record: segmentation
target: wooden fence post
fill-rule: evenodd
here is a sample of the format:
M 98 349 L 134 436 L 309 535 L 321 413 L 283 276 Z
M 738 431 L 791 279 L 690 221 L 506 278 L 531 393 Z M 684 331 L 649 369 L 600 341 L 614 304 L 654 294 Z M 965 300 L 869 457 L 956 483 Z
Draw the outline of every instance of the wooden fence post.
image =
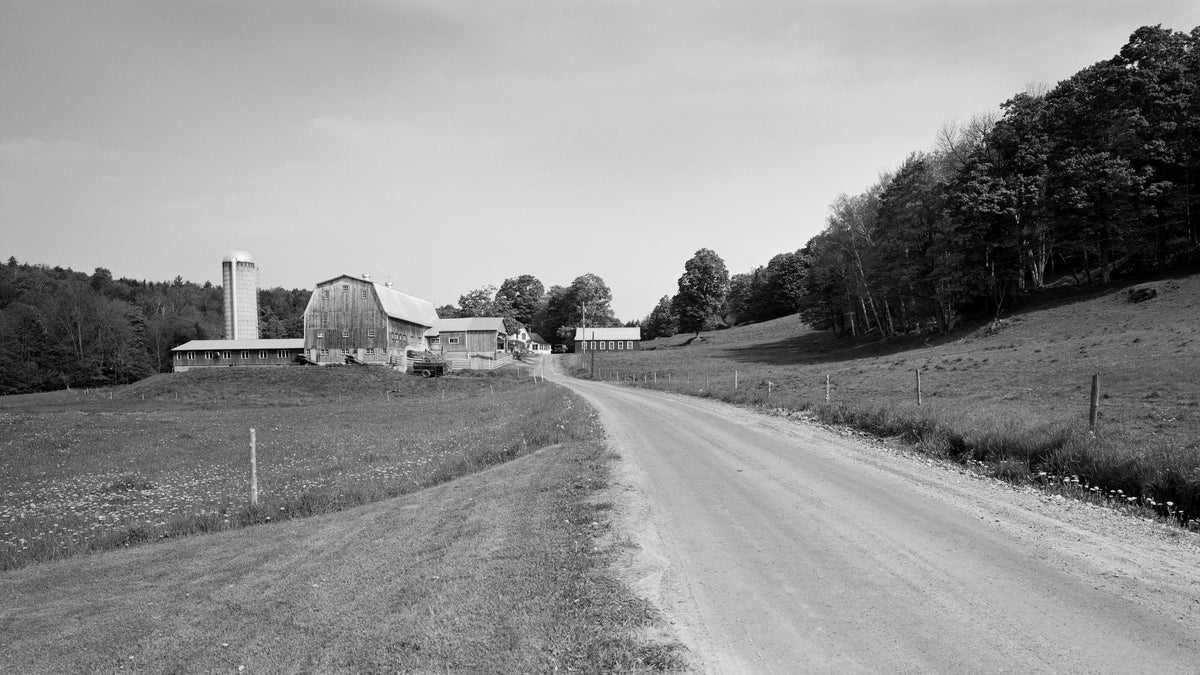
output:
M 256 432 L 254 428 L 250 428 L 250 466 L 251 470 L 250 479 L 250 502 L 252 506 L 256 506 L 258 502 L 257 469 L 256 454 Z
M 830 402 L 830 377 L 827 373 L 825 383 L 825 402 L 828 403 Z
M 1096 426 L 1098 418 L 1098 408 L 1100 392 L 1099 377 L 1099 373 L 1095 373 L 1092 377 L 1089 416 L 1089 429 L 1094 430 Z
M 735 390 L 738 389 L 739 383 L 738 377 L 739 375 L 737 370 L 735 368 Z
M 915 369 L 916 377 L 916 387 L 917 405 L 921 407 L 922 403 L 921 374 L 920 368 Z

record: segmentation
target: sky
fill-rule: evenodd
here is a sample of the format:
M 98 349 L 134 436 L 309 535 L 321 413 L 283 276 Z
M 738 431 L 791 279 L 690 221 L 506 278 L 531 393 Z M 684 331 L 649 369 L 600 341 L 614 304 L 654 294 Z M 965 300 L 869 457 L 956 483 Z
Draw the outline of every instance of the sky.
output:
M 610 285 L 615 313 L 623 321 L 645 317 L 662 296 L 674 294 L 686 260 L 702 247 L 717 251 L 732 274 L 749 271 L 779 253 L 797 250 L 824 227 L 829 206 L 840 194 L 859 194 L 913 152 L 932 150 L 939 127 L 990 112 L 1031 85 L 1051 85 L 1117 52 L 1139 25 L 1157 25 L 1187 32 L 1200 23 L 1200 0 L 1073 1 L 1047 0 L 362 0 L 355 2 L 299 0 L 0 0 L 0 257 L 90 272 L 104 266 L 116 277 L 220 283 L 220 261 L 229 249 L 247 250 L 256 258 L 262 287 L 306 288 L 342 274 L 364 274 L 439 305 L 457 303 L 460 294 L 532 273 L 548 288 L 594 272 Z

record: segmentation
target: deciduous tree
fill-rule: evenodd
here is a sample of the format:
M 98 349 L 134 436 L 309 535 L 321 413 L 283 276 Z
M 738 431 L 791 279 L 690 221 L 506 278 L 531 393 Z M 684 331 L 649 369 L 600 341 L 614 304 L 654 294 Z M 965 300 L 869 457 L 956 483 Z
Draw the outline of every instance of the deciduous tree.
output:
M 698 336 L 700 332 L 712 328 L 722 308 L 729 286 L 729 274 L 723 260 L 711 249 L 704 248 L 699 250 L 685 264 L 684 274 L 678 279 L 678 291 L 672 301 L 672 309 L 678 318 L 680 331 L 685 332 L 693 332 Z

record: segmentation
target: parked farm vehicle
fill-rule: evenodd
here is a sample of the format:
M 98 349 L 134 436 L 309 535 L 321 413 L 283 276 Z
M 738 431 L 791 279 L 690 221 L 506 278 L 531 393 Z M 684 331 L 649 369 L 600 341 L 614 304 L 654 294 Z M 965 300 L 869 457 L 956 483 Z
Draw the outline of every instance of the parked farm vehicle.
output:
M 428 378 L 447 374 L 451 372 L 451 365 L 440 356 L 431 352 L 410 352 L 408 353 L 411 360 L 410 370 L 412 374 Z

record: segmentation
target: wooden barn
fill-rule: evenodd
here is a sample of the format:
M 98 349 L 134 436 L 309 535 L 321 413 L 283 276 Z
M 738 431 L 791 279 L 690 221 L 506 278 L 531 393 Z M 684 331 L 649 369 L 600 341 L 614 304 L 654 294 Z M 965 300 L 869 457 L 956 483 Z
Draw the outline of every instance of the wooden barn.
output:
M 239 339 L 237 340 L 192 340 L 173 349 L 173 371 L 181 373 L 200 368 L 281 366 L 294 364 L 304 351 L 304 339 Z
M 471 317 L 467 318 L 440 319 L 424 334 L 432 350 L 441 352 L 444 358 L 454 364 L 454 368 L 488 369 L 495 368 L 511 363 L 512 357 L 506 350 L 507 338 L 503 319 L 498 317 Z
M 593 350 L 602 351 L 640 350 L 640 344 L 641 340 L 640 327 L 611 327 L 607 328 L 596 327 L 576 328 L 575 339 L 576 352 Z
M 343 275 L 317 284 L 305 311 L 303 347 L 308 358 L 317 363 L 359 363 L 404 366 L 407 350 L 424 351 L 427 347 L 424 333 L 438 321 L 434 305 L 430 302 L 398 291 L 389 284 L 373 283 L 368 276 L 358 277 Z

